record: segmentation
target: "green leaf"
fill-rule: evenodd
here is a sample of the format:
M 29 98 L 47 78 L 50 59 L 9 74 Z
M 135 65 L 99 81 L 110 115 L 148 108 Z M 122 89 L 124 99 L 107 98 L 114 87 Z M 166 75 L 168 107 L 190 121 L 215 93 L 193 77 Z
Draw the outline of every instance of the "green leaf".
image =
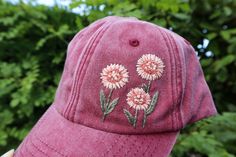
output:
M 228 65 L 235 61 L 235 57 L 236 59 L 235 55 L 228 55 L 223 58 L 215 62 L 214 64 L 215 68 L 214 66 L 214 71 L 217 72 L 222 68 L 223 68 Z
M 224 9 L 224 14 L 225 12 L 226 16 L 230 16 L 232 13 L 233 12 L 231 8 L 226 6 L 222 9 Z
M 103 114 L 105 112 L 105 108 L 106 100 L 105 95 L 102 89 L 100 91 L 100 103 Z
M 113 110 L 118 103 L 119 98 L 115 98 L 117 99 L 114 99 L 111 103 L 107 105 L 107 110 L 106 108 L 105 114 L 108 114 L 113 111 Z
M 123 109 L 124 113 L 126 116 L 130 124 L 133 125 L 135 121 L 135 119 L 129 111 L 125 109 Z
M 153 112 L 157 102 L 158 96 L 158 92 L 158 91 L 154 93 L 156 94 L 154 94 L 151 102 L 148 109 L 146 111 L 147 116 L 148 115 L 152 113 Z
M 7 140 L 8 136 L 7 132 L 5 132 L 1 130 L 0 131 L 0 136 L 1 134 L 0 139 L 0 146 L 5 146 L 7 144 Z
M 183 20 L 189 20 L 190 18 L 191 17 L 186 14 L 182 13 L 176 13 L 172 15 L 178 19 Z

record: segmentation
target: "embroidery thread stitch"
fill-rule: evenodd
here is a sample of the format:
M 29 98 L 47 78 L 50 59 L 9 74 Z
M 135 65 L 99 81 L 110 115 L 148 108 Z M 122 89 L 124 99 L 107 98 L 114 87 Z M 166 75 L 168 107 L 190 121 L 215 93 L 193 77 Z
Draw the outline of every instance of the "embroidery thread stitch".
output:
M 151 54 L 145 54 L 137 61 L 136 70 L 139 76 L 140 76 L 144 79 L 149 81 L 147 85 L 145 84 L 143 84 L 143 87 L 146 92 L 149 92 L 151 84 L 152 81 L 161 77 L 164 70 L 165 65 L 161 59 L 155 55 Z
M 144 110 L 144 114 L 142 123 L 142 127 L 144 128 L 147 120 L 147 116 L 149 116 L 154 110 L 156 106 L 158 98 L 159 93 L 157 90 L 154 94 L 152 98 L 151 97 L 149 93 L 150 91 L 152 81 L 153 81 L 161 77 L 164 71 L 165 66 L 163 62 L 160 58 L 155 55 L 151 54 L 145 54 L 137 61 L 136 70 L 138 74 L 142 78 L 149 81 L 148 82 L 147 84 L 142 84 L 142 88 L 136 88 L 130 91 L 127 96 L 127 102 L 129 106 L 135 108 L 135 116 L 132 115 L 128 110 L 124 109 L 123 110 L 130 124 L 135 128 L 136 128 L 137 117 L 138 115 L 138 110 L 142 109 Z
M 124 113 L 128 119 L 128 120 L 133 126 L 135 129 L 138 115 L 138 111 L 141 110 L 146 110 L 151 101 L 150 95 L 143 90 L 143 88 L 137 88 L 139 87 L 129 90 L 131 91 L 127 94 L 127 98 L 126 100 L 128 104 L 130 107 L 135 109 L 135 116 L 132 116 L 132 115 L 128 110 L 124 109 Z
M 107 67 L 102 70 L 100 79 L 102 80 L 102 83 L 106 88 L 111 89 L 107 98 L 106 97 L 103 90 L 101 88 L 100 93 L 100 102 L 102 113 L 103 111 L 102 121 L 104 121 L 107 115 L 112 112 L 117 104 L 118 104 L 119 98 L 116 98 L 111 101 L 111 97 L 114 90 L 118 88 L 122 88 L 128 81 L 129 76 L 128 73 L 127 69 L 122 65 L 116 64 L 109 64 L 111 65 L 107 65 Z

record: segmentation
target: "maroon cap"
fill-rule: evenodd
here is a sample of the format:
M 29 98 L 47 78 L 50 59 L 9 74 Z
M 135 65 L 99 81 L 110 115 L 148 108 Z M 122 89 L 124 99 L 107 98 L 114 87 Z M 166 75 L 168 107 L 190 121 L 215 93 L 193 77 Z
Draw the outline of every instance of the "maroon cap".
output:
M 68 47 L 67 56 L 63 73 L 53 104 L 50 107 L 34 127 L 15 152 L 15 157 L 40 157 L 44 156 L 57 157 L 106 157 L 111 156 L 148 157 L 152 156 L 159 157 L 165 157 L 169 155 L 178 135 L 179 131 L 188 124 L 213 115 L 217 113 L 210 91 L 206 83 L 200 64 L 193 48 L 187 41 L 178 35 L 168 30 L 153 24 L 133 18 L 111 16 L 98 20 L 79 32 L 70 43 Z

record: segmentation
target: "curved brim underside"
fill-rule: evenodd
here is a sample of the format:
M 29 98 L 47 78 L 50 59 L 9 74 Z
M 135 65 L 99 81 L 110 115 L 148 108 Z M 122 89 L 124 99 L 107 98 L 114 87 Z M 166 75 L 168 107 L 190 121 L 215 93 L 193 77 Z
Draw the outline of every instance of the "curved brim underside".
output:
M 119 157 L 123 156 L 134 157 L 152 157 L 150 156 L 159 157 L 166 157 L 169 155 L 176 140 L 176 138 L 179 132 L 172 132 L 156 134 L 138 135 L 128 135 L 112 133 L 107 132 L 88 127 L 71 122 L 67 120 L 59 114 L 53 105 L 52 105 L 42 117 L 34 127 L 18 148 L 15 153 L 14 157 L 44 157 L 42 156 L 51 157 L 106 157 L 115 156 Z

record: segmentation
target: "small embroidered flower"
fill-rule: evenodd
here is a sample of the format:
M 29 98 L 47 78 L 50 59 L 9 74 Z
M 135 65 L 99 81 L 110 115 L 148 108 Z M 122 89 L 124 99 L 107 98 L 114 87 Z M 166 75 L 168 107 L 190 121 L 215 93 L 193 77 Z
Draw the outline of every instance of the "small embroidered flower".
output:
M 128 77 L 129 77 L 127 69 L 122 65 L 116 64 L 109 64 L 111 65 L 107 65 L 107 67 L 102 70 L 100 79 L 102 80 L 102 83 L 105 87 L 110 89 L 110 91 L 108 96 L 107 98 L 102 88 L 100 91 L 100 101 L 101 107 L 103 114 L 102 121 L 104 121 L 107 115 L 112 112 L 117 104 L 118 104 L 119 98 L 116 98 L 111 101 L 111 97 L 114 89 L 117 89 L 123 87 L 128 81 Z
M 150 104 L 151 100 L 150 95 L 147 93 L 141 88 L 133 88 L 127 95 L 127 99 L 126 99 L 129 106 L 137 110 L 143 110 L 147 109 L 149 104 Z
M 139 59 L 138 60 L 136 66 L 136 70 L 139 76 L 140 76 L 144 79 L 149 81 L 146 83 L 142 84 L 142 88 L 135 88 L 130 91 L 127 95 L 127 99 L 126 99 L 129 106 L 135 109 L 135 115 L 133 116 L 128 110 L 124 109 L 123 108 L 124 113 L 128 120 L 131 125 L 135 128 L 136 128 L 136 124 L 138 116 L 138 110 L 143 110 L 144 112 L 143 111 L 142 127 L 144 128 L 146 124 L 147 118 L 154 110 L 156 106 L 158 98 L 159 93 L 156 91 L 151 98 L 150 94 L 150 90 L 152 81 L 161 77 L 164 71 L 165 66 L 163 62 L 160 58 L 153 54 L 145 54 Z
M 144 54 L 137 62 L 137 66 L 136 64 L 138 75 L 139 75 L 144 79 L 149 80 L 153 80 L 157 79 L 161 77 L 164 70 L 165 65 L 164 64 L 162 60 L 158 57 L 152 54 Z
M 128 110 L 124 109 L 123 108 L 124 113 L 128 120 L 131 125 L 135 128 L 136 128 L 136 124 L 138 117 L 138 111 L 140 110 L 144 110 L 144 116 L 142 122 L 142 127 L 144 127 L 146 123 L 147 116 L 151 114 L 154 110 L 157 102 L 158 96 L 158 92 L 155 92 L 155 93 L 151 99 L 151 96 L 147 93 L 145 92 L 143 88 L 133 88 L 127 95 L 127 102 L 130 107 L 135 109 L 135 115 L 133 116 Z
M 102 70 L 101 77 L 100 77 L 104 86 L 107 88 L 112 89 L 120 88 L 124 86 L 128 81 L 128 72 L 126 68 L 122 65 L 116 64 L 111 64 L 107 66 L 107 67 Z

